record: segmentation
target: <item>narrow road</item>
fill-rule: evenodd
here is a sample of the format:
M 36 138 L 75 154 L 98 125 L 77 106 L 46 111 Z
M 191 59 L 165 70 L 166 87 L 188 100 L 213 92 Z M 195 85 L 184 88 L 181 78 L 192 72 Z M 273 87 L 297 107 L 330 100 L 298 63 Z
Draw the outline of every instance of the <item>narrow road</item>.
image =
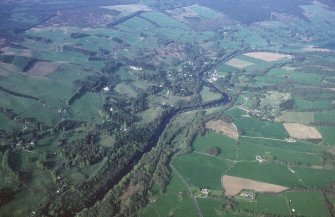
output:
M 184 178 L 172 164 L 170 162 L 170 166 L 173 170 L 178 176 L 182 181 L 188 189 L 191 195 L 191 197 L 196 208 L 198 212 L 199 217 L 204 217 L 201 210 L 199 205 L 191 189 L 191 188 L 187 182 Z
M 261 139 L 270 140 L 277 141 L 281 141 L 288 142 L 286 140 L 271 138 L 263 137 L 259 137 L 245 136 L 239 136 L 243 138 L 248 138 Z
M 222 158 L 215 156 L 214 156 L 206 153 L 195 151 L 192 152 L 195 153 L 199 154 L 204 155 L 215 158 L 222 160 L 229 161 L 234 163 L 243 162 L 257 162 L 257 160 L 234 160 Z

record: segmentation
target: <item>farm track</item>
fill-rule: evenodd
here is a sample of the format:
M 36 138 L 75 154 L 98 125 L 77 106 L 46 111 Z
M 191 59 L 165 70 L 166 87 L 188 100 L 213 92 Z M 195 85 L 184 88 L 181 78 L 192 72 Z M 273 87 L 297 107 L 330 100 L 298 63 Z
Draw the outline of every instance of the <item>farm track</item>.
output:
M 218 159 L 227 161 L 235 163 L 246 162 L 256 162 L 256 160 L 234 160 L 222 158 L 208 154 L 202 152 L 194 151 L 192 152 L 195 153 L 199 154 L 204 155 Z
M 188 189 L 191 195 L 191 198 L 198 212 L 199 217 L 203 217 L 203 215 L 199 205 L 193 193 L 191 188 L 188 183 L 184 178 L 172 164 L 170 164 L 170 167 L 176 172 L 177 176 L 181 179 L 184 184 Z
M 243 138 L 247 138 L 262 139 L 276 141 L 282 141 L 286 142 L 286 140 L 272 138 L 264 137 L 259 137 L 245 136 L 239 136 Z

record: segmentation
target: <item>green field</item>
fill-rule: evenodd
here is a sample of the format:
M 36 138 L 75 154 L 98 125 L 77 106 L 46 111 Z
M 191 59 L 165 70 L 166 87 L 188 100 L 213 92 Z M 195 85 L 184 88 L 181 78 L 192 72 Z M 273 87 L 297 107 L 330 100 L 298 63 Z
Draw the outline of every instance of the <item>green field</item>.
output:
M 274 194 L 258 193 L 257 192 L 256 198 L 254 202 L 250 202 L 241 200 L 238 200 L 238 205 L 237 209 L 240 210 L 244 210 L 246 209 L 252 211 L 256 216 L 267 213 L 268 214 L 274 214 L 284 216 L 289 216 L 290 213 L 288 205 L 286 200 L 284 196 Z
M 197 198 L 198 203 L 202 212 L 204 216 L 212 217 L 219 216 L 225 216 L 227 215 L 223 215 L 222 211 L 220 209 L 221 204 L 222 206 L 222 201 L 218 199 L 206 198 Z
M 223 159 L 219 159 L 211 156 L 207 156 L 202 154 L 196 153 L 187 153 L 189 154 L 179 155 L 173 159 L 172 164 L 177 170 L 185 179 L 188 183 L 199 188 L 207 188 L 215 190 L 222 190 L 221 182 L 221 178 L 225 173 L 230 166 L 232 166 L 230 162 Z
M 335 178 L 335 170 L 333 169 L 317 169 L 309 168 L 297 167 L 293 167 L 293 171 L 294 170 L 297 177 L 301 180 L 303 184 L 309 187 L 318 186 L 326 186 L 331 183 L 332 183 Z
M 193 144 L 193 147 L 195 151 L 207 154 L 207 150 L 214 147 L 219 148 L 221 152 L 216 156 L 220 158 L 234 160 L 236 157 L 236 147 L 235 145 L 236 141 L 220 133 L 212 132 L 208 133 L 203 136 L 198 136 L 195 140 Z
M 273 184 L 285 186 L 287 187 L 302 186 L 297 177 L 288 170 L 287 166 L 282 165 L 278 164 L 272 163 L 259 164 L 258 162 L 237 162 L 234 166 L 228 173 L 227 175 L 235 176 L 250 179 L 259 181 L 266 182 Z
M 313 122 L 314 122 L 315 119 L 318 119 L 317 115 L 316 118 L 313 112 L 284 112 L 278 119 L 283 122 L 294 123 L 309 124 Z M 318 114 L 317 112 L 316 114 Z
M 325 217 L 329 216 L 328 210 L 327 209 L 324 203 L 321 193 L 315 192 L 288 192 L 283 194 L 283 195 L 289 202 L 290 208 L 295 210 L 295 214 L 299 216 L 300 215 L 306 216 L 309 217 L 318 217 L 322 216 Z
M 268 122 L 246 117 L 242 117 L 235 120 L 235 123 L 239 131 L 243 133 L 241 134 L 246 136 L 261 137 L 266 137 L 280 139 L 284 139 L 288 136 L 282 124 L 278 123 Z
M 324 100 L 318 100 L 312 101 L 297 99 L 296 101 L 295 99 L 296 108 L 297 110 L 310 111 L 317 110 L 321 111 L 327 109 L 334 109 L 334 105 L 330 102 L 332 101 Z
M 324 111 L 322 112 L 317 112 L 315 115 L 315 121 L 330 123 L 334 123 L 335 121 L 335 112 L 333 111 Z
M 329 216 L 324 195 L 334 204 L 332 185 L 335 179 L 334 153 L 335 147 L 335 104 L 334 47 L 335 25 L 333 4 L 315 2 L 300 6 L 301 2 L 288 1 L 284 4 L 265 2 L 260 7 L 240 0 L 238 7 L 231 7 L 236 2 L 229 0 L 222 7 L 215 1 L 205 1 L 147 0 L 107 3 L 103 1 L 28 1 L 23 4 L 9 0 L 0 2 L 0 108 L 0 216 L 9 217 L 33 216 L 128 216 L 159 217 L 163 216 L 188 217 L 199 216 L 197 204 L 204 216 L 242 217 L 251 216 L 299 216 L 322 217 Z M 247 199 L 243 196 L 227 197 L 223 194 L 222 175 L 229 175 L 289 187 L 287 191 L 277 194 L 257 192 Z M 300 123 L 315 127 L 323 136 L 322 142 L 297 140 L 290 143 L 282 122 Z M 222 120 L 236 124 L 240 137 L 236 140 L 205 128 L 208 120 Z M 247 56 L 247 52 L 273 52 L 291 55 L 292 58 L 269 62 Z M 209 103 L 222 98 L 224 92 L 230 97 L 229 103 Z M 128 195 L 134 185 L 141 187 Z M 258 162 L 256 156 L 264 158 L 264 162 Z M 199 192 L 209 188 L 209 194 Z
M 335 145 L 335 128 L 333 127 L 319 127 L 317 128 L 321 134 L 323 138 L 322 143 L 326 145 Z
M 289 151 L 295 151 L 305 153 L 311 153 L 318 154 L 320 150 L 320 146 L 315 145 L 315 144 L 304 141 L 296 141 L 295 143 L 285 142 L 287 141 L 270 140 L 259 138 L 240 138 L 241 143 L 244 141 L 251 143 L 269 147 L 273 147 Z
M 156 194 L 151 198 L 152 202 L 151 202 L 141 211 L 140 216 L 146 217 L 149 216 L 156 217 L 163 216 L 167 216 L 172 214 L 177 217 L 192 216 L 196 216 L 197 212 L 191 199 L 189 195 L 189 192 L 187 188 L 184 184 L 180 179 L 176 173 L 172 173 L 172 178 L 163 195 Z
M 198 5 L 192 5 L 191 8 L 197 15 L 203 17 L 203 18 L 207 18 L 212 19 L 218 17 L 219 14 L 215 11 L 209 8 L 200 6 Z
M 201 97 L 203 102 L 207 102 L 219 99 L 221 98 L 221 95 L 218 93 L 212 91 L 207 87 L 203 87 L 203 88 L 200 93 Z

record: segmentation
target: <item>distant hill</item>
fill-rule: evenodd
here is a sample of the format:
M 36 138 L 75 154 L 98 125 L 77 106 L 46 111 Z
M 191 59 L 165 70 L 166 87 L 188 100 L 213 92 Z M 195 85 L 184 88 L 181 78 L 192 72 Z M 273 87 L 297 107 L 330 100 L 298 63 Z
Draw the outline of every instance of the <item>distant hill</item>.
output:
M 288 0 L 280 0 L 282 1 L 274 0 L 214 0 L 210 1 L 204 0 L 198 0 L 198 3 L 204 6 L 221 11 L 230 17 L 242 23 L 247 24 L 260 21 L 269 20 L 272 12 L 283 13 L 289 14 L 307 20 L 303 13 L 303 10 L 298 6 L 300 5 L 309 4 L 313 1 L 307 0 L 294 0 L 296 1 Z

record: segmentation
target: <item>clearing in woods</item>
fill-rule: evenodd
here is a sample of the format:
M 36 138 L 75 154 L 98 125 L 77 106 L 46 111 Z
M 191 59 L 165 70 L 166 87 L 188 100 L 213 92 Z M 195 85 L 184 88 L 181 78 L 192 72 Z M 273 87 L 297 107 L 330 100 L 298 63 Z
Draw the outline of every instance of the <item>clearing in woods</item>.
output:
M 313 127 L 312 127 L 297 123 L 285 123 L 283 124 L 290 137 L 297 139 L 322 139 L 322 135 Z
M 271 192 L 278 193 L 288 189 L 288 188 L 283 186 L 271 184 L 254 180 L 237 177 L 225 175 L 222 178 L 222 183 L 225 190 L 225 195 L 228 196 L 234 196 L 238 194 L 244 189 L 253 190 L 257 192 Z
M 238 139 L 239 136 L 238 131 L 236 127 L 233 123 L 228 123 L 222 120 L 214 120 L 206 123 L 206 128 L 222 133 L 229 137 L 234 139 Z
M 267 52 L 248 52 L 250 53 L 246 53 L 243 55 L 248 56 L 257 59 L 263 60 L 264 61 L 271 62 L 278 61 L 284 59 L 291 59 L 291 56 L 289 55 L 277 53 Z

